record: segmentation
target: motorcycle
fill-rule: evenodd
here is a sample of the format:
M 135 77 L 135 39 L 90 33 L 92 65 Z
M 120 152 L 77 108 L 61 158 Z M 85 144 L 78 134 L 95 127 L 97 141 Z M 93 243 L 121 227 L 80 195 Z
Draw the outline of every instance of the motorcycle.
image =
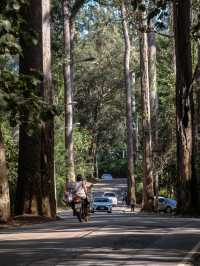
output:
M 74 196 L 73 201 L 73 209 L 74 213 L 77 217 L 80 222 L 82 221 L 81 217 L 82 207 L 82 201 L 80 197 L 78 196 Z
M 81 197 L 77 196 L 76 195 L 73 199 L 73 207 L 74 213 L 77 217 L 80 222 L 82 222 L 82 220 L 88 221 L 88 204 L 86 200 L 81 199 Z

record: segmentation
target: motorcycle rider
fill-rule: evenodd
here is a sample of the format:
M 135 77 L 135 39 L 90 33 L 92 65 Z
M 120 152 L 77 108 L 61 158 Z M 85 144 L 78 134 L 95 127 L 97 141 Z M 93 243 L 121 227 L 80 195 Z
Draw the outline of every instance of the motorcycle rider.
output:
M 82 176 L 83 175 L 77 175 L 76 179 L 75 190 L 75 196 L 77 196 L 81 198 L 82 210 L 82 217 L 80 217 L 86 219 L 84 220 L 87 221 L 88 221 L 89 211 L 89 204 L 88 193 L 93 184 L 84 180 Z M 80 222 L 81 220 L 78 216 Z
M 82 199 L 86 199 L 87 195 L 87 191 L 86 182 L 84 181 L 82 176 L 81 175 L 77 175 L 76 179 L 75 190 L 75 194 L 81 198 Z

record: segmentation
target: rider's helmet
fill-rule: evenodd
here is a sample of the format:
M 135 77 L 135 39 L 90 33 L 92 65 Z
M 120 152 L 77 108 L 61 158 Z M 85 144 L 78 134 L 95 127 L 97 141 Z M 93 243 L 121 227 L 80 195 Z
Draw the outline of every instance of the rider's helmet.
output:
M 76 179 L 78 181 L 76 182 L 83 181 L 83 179 L 82 175 L 78 174 L 80 175 L 77 175 Z

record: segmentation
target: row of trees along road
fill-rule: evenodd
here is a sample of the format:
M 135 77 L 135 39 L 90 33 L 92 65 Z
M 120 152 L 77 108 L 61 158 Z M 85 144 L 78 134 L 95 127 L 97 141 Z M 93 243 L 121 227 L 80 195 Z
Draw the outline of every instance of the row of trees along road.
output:
M 200 50 L 199 39 L 199 0 L 153 1 L 133 0 L 112 1 L 56 0 L 13 0 L 8 2 L 3 0 L 0 9 L 0 81 L 1 85 L 0 94 L 1 106 L 0 155 L 0 216 L 2 221 L 6 221 L 13 215 L 33 214 L 56 218 L 56 195 L 58 203 L 63 194 L 65 179 L 75 180 L 75 173 L 81 173 L 89 177 L 97 177 L 106 171 L 111 171 L 115 177 L 128 177 L 129 199 L 135 202 L 142 190 L 142 210 L 152 210 L 154 195 L 159 193 L 177 197 L 178 209 L 181 213 L 198 212 L 200 203 L 199 178 L 197 172 L 200 168 L 199 117 Z

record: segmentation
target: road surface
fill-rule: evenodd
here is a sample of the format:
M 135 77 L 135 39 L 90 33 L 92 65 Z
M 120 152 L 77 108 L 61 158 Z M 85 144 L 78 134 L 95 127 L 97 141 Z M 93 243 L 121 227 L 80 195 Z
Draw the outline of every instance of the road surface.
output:
M 61 219 L 57 221 L 15 228 L 11 228 L 0 230 L 0 266 L 23 266 L 27 265 L 34 266 L 87 266 L 114 266 L 147 265 L 151 266 L 174 265 L 200 265 L 193 263 L 193 253 L 198 254 L 200 246 L 200 220 L 193 218 L 183 218 L 163 215 L 159 216 L 155 215 L 136 213 L 130 213 L 127 208 L 121 206 L 114 209 L 113 214 L 99 213 L 92 215 L 91 220 L 87 223 L 79 223 L 76 218 L 72 216 L 71 211 L 67 211 L 60 213 Z

